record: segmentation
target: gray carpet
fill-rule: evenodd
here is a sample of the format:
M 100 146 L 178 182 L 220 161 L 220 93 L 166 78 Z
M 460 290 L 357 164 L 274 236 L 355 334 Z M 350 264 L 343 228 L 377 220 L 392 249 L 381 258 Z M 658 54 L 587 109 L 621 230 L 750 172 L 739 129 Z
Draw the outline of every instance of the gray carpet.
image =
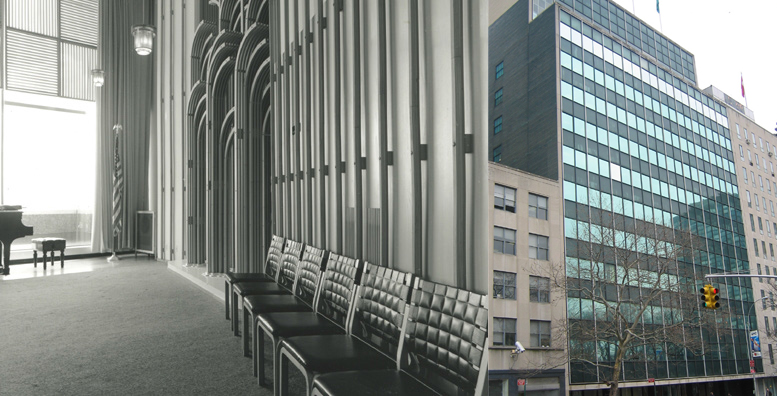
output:
M 0 395 L 240 395 L 249 394 L 272 395 L 271 389 L 259 387 L 251 373 L 251 360 L 242 356 L 241 340 L 231 334 L 229 322 L 225 320 L 223 303 L 157 262 L 129 261 L 121 266 L 91 272 L 0 282 Z M 298 395 L 301 385 L 294 374 L 292 391 Z

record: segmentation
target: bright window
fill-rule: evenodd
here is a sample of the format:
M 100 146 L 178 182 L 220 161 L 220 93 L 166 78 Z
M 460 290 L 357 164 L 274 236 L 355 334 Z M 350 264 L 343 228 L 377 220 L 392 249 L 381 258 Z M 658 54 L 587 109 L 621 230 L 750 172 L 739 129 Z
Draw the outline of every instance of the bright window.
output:
M 9 91 L 5 91 L 5 115 L 3 137 L 3 204 L 23 205 L 23 224 L 34 227 L 34 236 L 18 239 L 11 247 L 15 250 L 30 249 L 29 240 L 34 237 L 61 237 L 67 239 L 68 247 L 89 244 L 91 240 L 91 218 L 93 210 L 95 174 L 96 112 L 95 102 Z

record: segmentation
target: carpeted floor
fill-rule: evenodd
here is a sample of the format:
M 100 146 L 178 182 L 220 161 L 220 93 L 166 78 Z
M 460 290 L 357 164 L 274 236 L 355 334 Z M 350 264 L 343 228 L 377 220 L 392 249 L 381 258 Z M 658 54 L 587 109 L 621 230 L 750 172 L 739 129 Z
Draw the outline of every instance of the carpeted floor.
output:
M 0 395 L 241 395 L 248 394 L 271 395 L 273 390 L 260 387 L 251 373 L 251 359 L 242 357 L 241 340 L 231 334 L 229 322 L 224 319 L 224 303 L 168 269 L 164 263 L 128 260 L 118 267 L 83 273 L 0 282 Z M 302 385 L 293 378 L 292 391 L 298 395 Z

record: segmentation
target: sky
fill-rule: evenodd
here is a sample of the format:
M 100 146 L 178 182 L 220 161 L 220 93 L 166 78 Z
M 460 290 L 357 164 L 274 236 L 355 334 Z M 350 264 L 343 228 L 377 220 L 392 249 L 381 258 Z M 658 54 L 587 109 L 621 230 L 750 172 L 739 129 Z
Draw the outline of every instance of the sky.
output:
M 774 134 L 777 126 L 777 28 L 773 22 L 777 12 L 777 0 L 660 0 L 660 20 L 656 8 L 656 0 L 613 0 L 618 4 L 695 56 L 695 62 L 698 87 L 704 89 L 713 85 L 752 110 L 757 124 Z M 746 100 L 741 96 L 740 73 L 744 81 Z

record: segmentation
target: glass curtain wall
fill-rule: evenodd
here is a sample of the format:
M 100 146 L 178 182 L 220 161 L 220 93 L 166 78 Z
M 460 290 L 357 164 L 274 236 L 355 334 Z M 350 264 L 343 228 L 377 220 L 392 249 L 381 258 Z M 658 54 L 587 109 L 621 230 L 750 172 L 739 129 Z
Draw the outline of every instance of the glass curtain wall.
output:
M 698 89 L 604 34 L 584 21 L 560 9 L 559 42 L 560 81 L 564 176 L 566 246 L 576 246 L 585 234 L 581 230 L 594 228 L 589 219 L 597 213 L 632 221 L 644 221 L 676 229 L 688 230 L 705 241 L 683 265 L 700 274 L 725 271 L 749 272 L 749 268 L 726 109 L 700 93 Z M 702 357 L 656 345 L 636 353 L 625 366 L 624 379 L 672 378 L 749 373 L 747 354 L 747 336 L 743 314 L 754 302 L 750 279 L 727 279 L 719 284 L 726 304 L 720 310 L 729 310 L 732 328 L 716 337 L 705 337 L 709 347 L 718 352 Z M 597 319 L 593 302 L 569 295 L 568 312 L 570 320 L 592 321 Z M 572 363 L 570 375 L 572 383 L 601 382 L 603 374 Z M 657 324 L 672 314 L 659 302 L 648 325 Z M 568 273 L 592 264 L 571 254 L 567 259 Z M 692 81 L 694 76 L 677 61 L 673 69 Z M 595 359 L 608 361 L 612 358 L 597 352 Z M 639 37 L 639 30 L 633 29 L 634 40 Z

